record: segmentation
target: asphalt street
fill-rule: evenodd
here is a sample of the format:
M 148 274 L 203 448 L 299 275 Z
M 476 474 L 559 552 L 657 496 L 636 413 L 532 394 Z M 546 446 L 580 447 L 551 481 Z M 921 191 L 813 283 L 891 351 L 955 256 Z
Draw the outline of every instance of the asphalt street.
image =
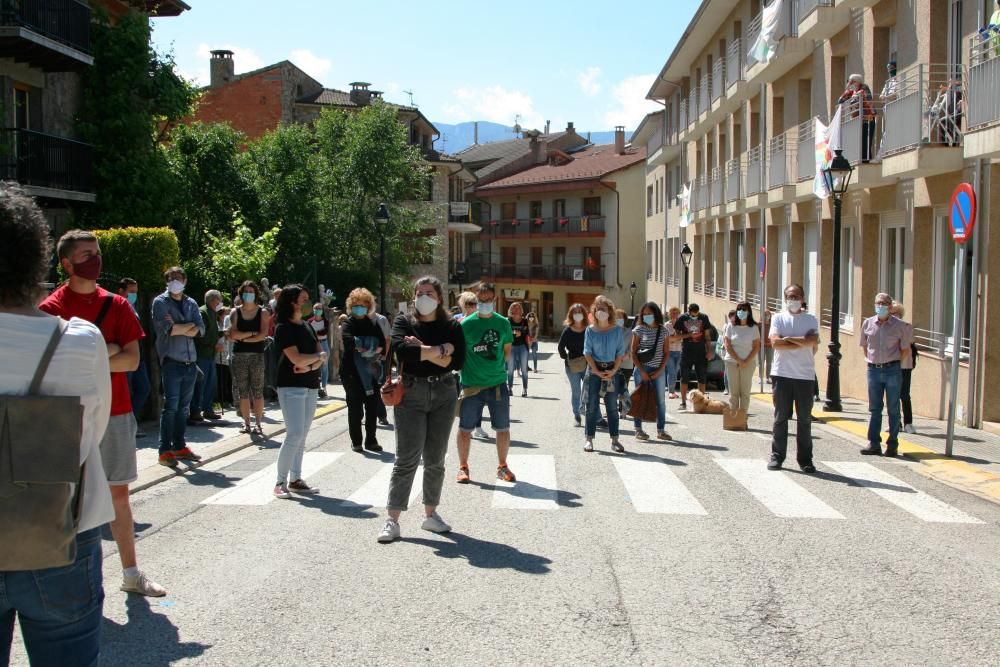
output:
M 407 664 L 642 665 L 755 664 L 780 665 L 996 665 L 1000 634 L 1000 506 L 928 479 L 914 462 L 861 457 L 854 437 L 816 426 L 816 475 L 802 474 L 794 464 L 794 441 L 785 471 L 767 472 L 770 421 L 766 404 L 754 403 L 750 433 L 724 432 L 719 416 L 678 413 L 678 401 L 668 401 L 670 443 L 635 441 L 631 424 L 622 427 L 626 455 L 612 454 L 607 431 L 598 431 L 595 453 L 582 452 L 583 431 L 573 425 L 568 386 L 553 345 L 544 345 L 540 373 L 529 374 L 529 398 L 513 397 L 511 467 L 520 479 L 514 486 L 495 481 L 496 456 L 492 442 L 474 441 L 470 486 L 454 483 L 457 461 L 452 447 L 440 513 L 455 529 L 447 536 L 420 531 L 420 496 L 403 517 L 401 542 L 377 545 L 394 442 L 392 429 L 380 429 L 381 456 L 350 451 L 345 410 L 319 420 L 310 434 L 306 465 L 321 496 L 272 501 L 269 491 L 281 436 L 134 495 L 140 566 L 170 591 L 165 599 L 148 599 L 119 592 L 120 568 L 113 541 L 105 541 L 104 665 L 400 665 Z M 19 646 L 13 664 L 27 664 Z

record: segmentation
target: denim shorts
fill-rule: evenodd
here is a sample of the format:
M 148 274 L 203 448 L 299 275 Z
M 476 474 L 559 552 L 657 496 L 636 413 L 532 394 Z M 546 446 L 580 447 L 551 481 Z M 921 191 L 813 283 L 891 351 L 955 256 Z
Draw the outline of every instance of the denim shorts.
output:
M 489 409 L 491 424 L 494 431 L 501 432 L 507 432 L 510 428 L 510 393 L 506 383 L 492 387 L 485 388 L 473 396 L 468 397 L 461 400 L 459 428 L 462 432 L 471 433 L 480 422 L 484 406 Z

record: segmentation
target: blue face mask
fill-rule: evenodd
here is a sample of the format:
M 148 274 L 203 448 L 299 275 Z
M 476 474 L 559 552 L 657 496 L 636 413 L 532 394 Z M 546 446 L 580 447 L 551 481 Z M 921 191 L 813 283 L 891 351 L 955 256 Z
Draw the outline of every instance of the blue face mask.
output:
M 130 304 L 134 306 L 136 304 L 137 300 L 137 293 L 130 292 L 126 294 L 126 297 L 129 303 Z
M 880 305 L 876 304 L 875 309 L 876 315 L 881 319 L 887 319 L 889 312 L 889 307 L 885 305 Z
M 747 319 L 748 315 L 747 311 L 743 310 L 737 310 L 736 313 L 738 320 L 741 321 L 745 319 Z
M 651 314 L 645 314 L 647 315 L 643 315 L 643 321 L 647 326 L 653 324 L 655 320 L 655 316 Z
M 478 302 L 477 306 L 479 314 L 484 315 L 491 315 L 494 311 L 494 302 Z
M 254 303 L 255 299 L 255 293 L 242 293 L 242 299 L 244 303 L 250 304 Z
M 616 322 L 617 326 L 622 327 L 624 327 L 625 323 L 625 320 L 623 319 L 617 319 Z
M 351 313 L 356 317 L 365 317 L 368 313 L 368 307 L 361 305 L 352 306 Z

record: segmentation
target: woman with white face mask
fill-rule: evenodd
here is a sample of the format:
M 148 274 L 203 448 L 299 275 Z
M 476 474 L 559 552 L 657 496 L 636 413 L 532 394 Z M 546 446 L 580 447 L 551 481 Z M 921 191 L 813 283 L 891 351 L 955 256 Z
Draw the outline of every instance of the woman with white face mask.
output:
M 443 308 L 443 289 L 438 279 L 427 276 L 417 280 L 415 286 L 415 314 L 398 314 L 393 324 L 391 336 L 391 352 L 395 354 L 401 369 L 404 392 L 403 399 L 395 408 L 396 459 L 390 479 L 387 507 L 388 517 L 377 538 L 382 543 L 392 542 L 400 537 L 399 516 L 407 508 L 417 467 L 423 461 L 424 468 L 423 485 L 424 518 L 421 529 L 441 534 L 451 529 L 437 513 L 445 471 L 444 463 L 450 434 L 455 417 L 457 399 L 455 371 L 460 370 L 464 364 L 466 348 L 462 327 Z
M 587 310 L 581 303 L 575 303 L 570 306 L 564 321 L 564 327 L 558 343 L 558 353 L 565 363 L 565 372 L 571 388 L 571 404 L 576 426 L 582 426 L 582 413 L 581 396 L 582 384 L 587 365 L 584 355 L 585 334 L 587 327 Z
M 657 404 L 657 440 L 670 441 L 671 437 L 665 430 L 666 413 L 665 400 L 665 380 L 667 362 L 669 357 L 669 343 L 673 330 L 670 324 L 663 321 L 662 311 L 655 302 L 650 301 L 642 306 L 629 350 L 633 361 L 636 386 L 649 382 L 654 388 Z M 639 440 L 649 440 L 650 436 L 642 429 L 642 420 L 634 419 L 635 437 Z
M 749 407 L 753 375 L 760 346 L 760 334 L 758 326 L 753 317 L 751 305 L 746 301 L 736 305 L 734 320 L 727 323 L 723 331 L 722 340 L 724 347 L 724 359 L 730 394 L 730 408 L 735 411 L 740 410 L 747 411 Z
M 617 407 L 617 392 L 616 375 L 627 352 L 622 327 L 617 326 L 613 317 L 615 306 L 609 298 L 599 294 L 590 307 L 594 322 L 585 332 L 584 353 L 588 366 L 584 382 L 584 402 L 587 408 L 584 452 L 594 452 L 593 440 L 600 415 L 599 405 L 602 398 L 605 404 L 612 451 L 623 454 L 625 450 L 619 441 L 619 417 Z

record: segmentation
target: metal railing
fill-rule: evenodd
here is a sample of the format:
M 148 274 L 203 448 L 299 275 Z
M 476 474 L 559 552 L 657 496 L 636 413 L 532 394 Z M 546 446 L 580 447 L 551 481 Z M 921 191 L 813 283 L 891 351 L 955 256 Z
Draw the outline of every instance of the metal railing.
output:
M 783 302 L 781 298 L 768 297 L 766 300 L 768 309 L 772 312 L 780 312 L 783 307 Z
M 465 260 L 456 261 L 449 258 L 448 269 L 449 276 L 455 278 L 454 282 L 458 282 L 469 283 L 477 281 L 484 275 L 483 270 L 483 255 L 477 254 L 468 255 Z M 464 272 L 461 276 L 461 281 L 457 280 L 459 268 Z
M 686 131 L 688 124 L 688 99 L 684 98 L 679 101 L 679 106 L 678 110 L 679 116 L 679 129 L 682 131 Z
M 0 25 L 13 26 L 21 26 L 83 52 L 89 53 L 91 49 L 91 8 L 84 3 L 73 0 L 0 0 Z
M 646 142 L 647 156 L 650 156 L 663 145 L 663 135 L 662 128 L 657 128 Z
M 762 146 L 758 145 L 751 148 L 747 154 L 747 164 L 744 191 L 746 195 L 759 194 L 762 190 L 762 180 L 761 169 L 763 158 Z
M 726 60 L 721 58 L 716 60 L 713 66 L 712 79 L 712 100 L 713 102 L 721 98 L 725 91 L 726 87 Z
M 14 180 L 24 185 L 90 193 L 94 192 L 93 173 L 93 145 L 24 129 L 1 129 L 0 134 L 0 180 Z
M 744 81 L 744 43 L 738 37 L 729 45 L 726 61 L 725 74 L 726 72 L 726 87 L 732 86 L 739 81 Z
M 797 4 L 797 13 L 799 22 L 819 7 L 833 7 L 833 0 L 796 0 Z
M 798 146 L 797 165 L 796 173 L 798 181 L 811 180 L 815 177 L 816 166 L 815 129 L 815 117 L 801 124 L 797 128 L 798 138 L 797 142 Z
M 481 234 L 498 238 L 507 237 L 522 237 L 527 238 L 535 236 L 572 236 L 576 234 L 605 234 L 606 218 L 602 216 L 565 216 L 563 217 L 523 218 L 513 219 L 493 220 L 483 226 Z
M 569 282 L 581 281 L 586 282 L 604 281 L 604 272 L 603 267 L 588 267 L 581 265 L 545 265 L 523 264 L 508 264 L 496 263 L 487 266 L 487 275 L 492 278 L 511 279 L 528 281 L 535 280 L 546 281 Z
M 741 184 L 742 170 L 739 158 L 730 160 L 726 164 L 726 174 L 725 197 L 725 202 L 733 202 L 740 198 L 741 194 Z
M 750 304 L 754 308 L 758 309 L 755 316 L 759 322 L 760 319 L 760 314 L 759 310 L 761 305 L 761 300 L 759 295 L 755 293 L 747 292 L 744 296 L 743 300 Z
M 773 188 L 794 183 L 797 172 L 797 167 L 795 160 L 797 144 L 795 134 L 795 128 L 770 139 L 768 143 L 768 187 Z
M 693 194 L 694 200 L 693 210 L 702 210 L 707 208 L 709 199 L 709 188 L 707 178 L 704 174 L 698 177 L 697 188 Z
M 720 167 L 714 167 L 711 172 L 710 183 L 710 206 L 718 206 L 722 204 L 723 200 L 723 189 L 725 180 L 724 173 L 724 168 Z
M 751 21 L 747 28 L 746 35 L 746 44 L 745 48 L 747 51 L 744 65 L 745 71 L 757 64 L 757 60 L 750 52 L 756 42 L 761 30 L 762 18 L 762 14 L 758 13 Z
M 705 113 L 711 109 L 712 93 L 712 72 L 706 72 L 701 79 L 699 90 L 699 113 Z
M 704 293 L 704 287 L 701 282 L 693 281 L 692 284 L 692 288 L 694 292 L 699 293 Z
M 920 64 L 909 67 L 896 76 L 896 93 L 893 99 L 886 102 L 884 108 L 884 131 L 881 140 L 881 154 L 890 155 L 911 149 L 920 145 L 937 145 L 960 146 L 962 142 L 962 127 L 965 110 L 965 97 L 960 66 L 940 64 Z
M 699 91 L 697 87 L 692 87 L 688 99 L 688 117 L 689 123 L 696 123 L 700 115 L 699 98 Z
M 1000 27 L 993 26 L 988 30 L 984 30 L 969 39 L 969 70 L 967 83 L 968 95 L 967 101 L 968 119 L 968 128 L 972 130 L 1000 121 Z
M 855 96 L 841 104 L 841 144 L 843 151 L 843 156 L 855 165 L 862 160 L 867 161 L 872 157 L 874 130 L 874 118 L 870 116 L 874 110 L 872 101 L 864 102 L 860 96 Z M 866 127 L 869 133 L 866 146 L 864 146 Z
M 954 337 L 945 333 L 913 327 L 913 341 L 919 350 L 933 354 L 943 358 L 951 358 L 954 354 Z M 962 337 L 959 360 L 968 361 L 970 350 L 970 341 L 969 337 Z
M 839 320 L 839 327 L 843 329 L 852 330 L 854 325 L 854 318 L 852 314 L 841 312 Z M 821 308 L 820 319 L 820 325 L 824 327 L 830 327 L 832 320 L 832 310 L 827 307 Z

